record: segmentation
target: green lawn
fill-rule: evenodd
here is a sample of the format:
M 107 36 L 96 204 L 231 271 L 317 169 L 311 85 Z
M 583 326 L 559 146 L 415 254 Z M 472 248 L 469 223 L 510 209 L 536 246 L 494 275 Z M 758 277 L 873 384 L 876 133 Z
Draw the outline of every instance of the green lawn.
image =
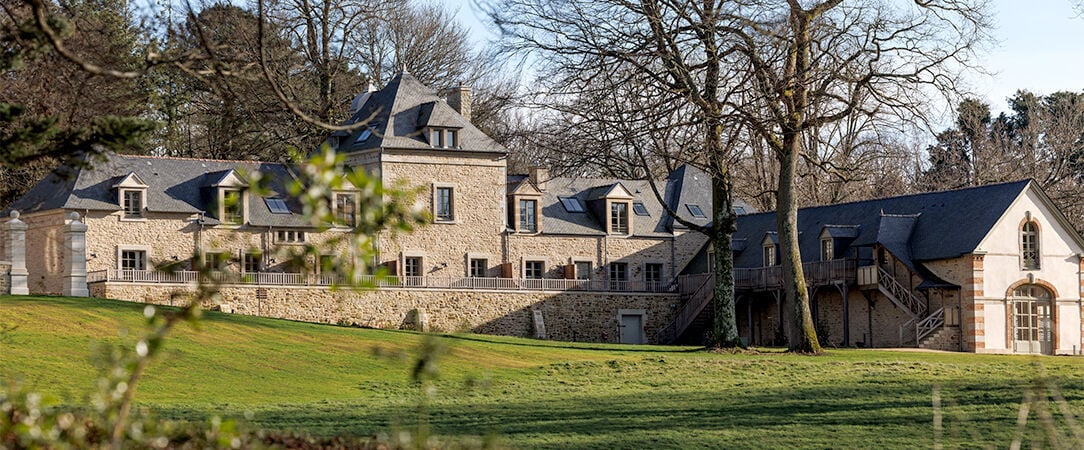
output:
M 501 443 L 522 448 L 760 447 L 857 448 L 934 446 L 932 388 L 939 385 L 944 405 L 946 447 L 1007 446 L 1012 439 L 1024 387 L 1033 386 L 1040 372 L 1051 376 L 1079 425 L 1084 422 L 1084 358 L 1026 357 L 854 350 L 835 350 L 822 357 L 803 357 L 763 349 L 761 354 L 713 354 L 690 348 L 579 344 L 472 335 L 441 337 L 448 350 L 439 360 L 441 377 L 427 417 L 434 432 L 449 436 L 497 435 Z M 212 413 L 232 417 L 251 416 L 250 423 L 266 428 L 302 430 L 325 435 L 344 433 L 367 435 L 416 424 L 420 391 L 409 382 L 414 354 L 423 337 L 411 332 L 353 329 L 207 312 L 197 329 L 183 324 L 167 342 L 164 356 L 154 362 L 138 393 L 141 403 L 170 418 L 203 418 Z M 83 403 L 97 375 L 89 357 L 101 342 L 126 342 L 141 331 L 143 305 L 94 299 L 0 297 L 0 325 L 18 327 L 0 337 L 0 379 L 18 378 L 38 391 L 75 403 Z M 1072 443 L 1057 403 L 1039 404 L 1051 410 L 1063 444 Z M 1032 413 L 1026 439 L 1042 439 L 1042 424 Z

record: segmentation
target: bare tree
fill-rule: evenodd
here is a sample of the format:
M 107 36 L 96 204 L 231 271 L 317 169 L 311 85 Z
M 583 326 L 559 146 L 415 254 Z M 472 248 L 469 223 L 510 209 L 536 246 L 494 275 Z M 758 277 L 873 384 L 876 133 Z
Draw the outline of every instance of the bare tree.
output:
M 506 35 L 506 50 L 522 54 L 536 53 L 540 57 L 538 84 L 547 88 L 549 96 L 563 96 L 603 108 L 603 114 L 585 113 L 583 125 L 589 124 L 606 147 L 595 156 L 639 162 L 638 174 L 652 180 L 650 155 L 660 148 L 664 154 L 674 148 L 657 139 L 676 130 L 698 136 L 692 149 L 681 148 L 695 155 L 689 162 L 699 163 L 712 177 L 713 212 L 711 225 L 703 226 L 677 219 L 690 228 L 707 235 L 715 250 L 714 328 L 709 341 L 714 346 L 739 347 L 734 304 L 731 240 L 736 220 L 732 206 L 732 187 L 729 163 L 730 148 L 724 127 L 724 110 L 728 100 L 724 61 L 729 51 L 716 27 L 726 13 L 720 2 L 647 1 L 505 0 L 489 4 L 489 14 Z M 678 125 L 653 131 L 648 125 L 670 117 L 678 109 L 687 112 L 686 127 Z M 660 203 L 666 204 L 656 188 Z M 586 131 L 581 128 L 568 137 Z M 636 108 L 625 109 L 630 101 Z

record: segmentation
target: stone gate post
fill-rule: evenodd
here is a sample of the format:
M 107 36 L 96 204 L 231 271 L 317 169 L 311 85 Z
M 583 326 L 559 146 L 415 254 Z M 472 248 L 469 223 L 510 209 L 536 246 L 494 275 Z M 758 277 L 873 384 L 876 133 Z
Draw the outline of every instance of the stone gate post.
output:
M 88 227 L 79 220 L 79 214 L 71 211 L 66 218 L 64 229 L 65 254 L 67 263 L 64 268 L 64 275 L 63 296 L 88 297 L 89 293 L 87 282 L 86 255 L 86 246 L 85 235 Z
M 19 220 L 20 213 L 13 210 L 10 214 L 11 219 L 3 225 L 8 242 L 5 243 L 6 256 L 11 263 L 10 277 L 11 295 L 29 295 L 28 282 L 28 272 L 26 266 L 26 257 L 25 253 L 27 224 Z

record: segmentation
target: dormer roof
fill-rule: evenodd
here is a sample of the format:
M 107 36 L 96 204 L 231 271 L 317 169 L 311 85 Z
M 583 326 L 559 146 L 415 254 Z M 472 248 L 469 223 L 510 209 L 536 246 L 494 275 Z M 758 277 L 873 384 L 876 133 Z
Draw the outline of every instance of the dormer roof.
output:
M 149 186 L 133 171 L 122 177 L 114 184 L 113 183 L 112 188 L 122 188 L 145 189 Z
M 431 150 L 445 152 L 477 152 L 506 154 L 507 150 L 478 129 L 450 106 L 432 89 L 424 85 L 409 73 L 402 73 L 390 80 L 384 88 L 358 99 L 359 103 L 364 102 L 357 111 L 345 124 L 367 122 L 368 127 L 356 129 L 341 138 L 338 151 L 353 152 L 377 149 Z M 451 128 L 458 129 L 457 148 L 432 148 L 423 132 L 425 127 Z M 367 132 L 371 134 L 363 139 L 357 139 Z
M 244 179 L 235 169 L 230 169 L 211 176 L 212 178 L 212 183 L 208 186 L 213 187 L 220 187 L 237 188 L 248 187 L 248 183 Z

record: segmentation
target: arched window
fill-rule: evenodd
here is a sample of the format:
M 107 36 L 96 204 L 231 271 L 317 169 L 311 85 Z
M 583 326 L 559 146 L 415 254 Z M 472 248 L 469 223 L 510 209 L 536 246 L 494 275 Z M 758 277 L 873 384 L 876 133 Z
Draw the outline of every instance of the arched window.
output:
M 1040 269 L 1039 227 L 1034 221 L 1028 221 L 1023 226 L 1021 233 L 1021 259 L 1023 269 L 1028 270 Z

